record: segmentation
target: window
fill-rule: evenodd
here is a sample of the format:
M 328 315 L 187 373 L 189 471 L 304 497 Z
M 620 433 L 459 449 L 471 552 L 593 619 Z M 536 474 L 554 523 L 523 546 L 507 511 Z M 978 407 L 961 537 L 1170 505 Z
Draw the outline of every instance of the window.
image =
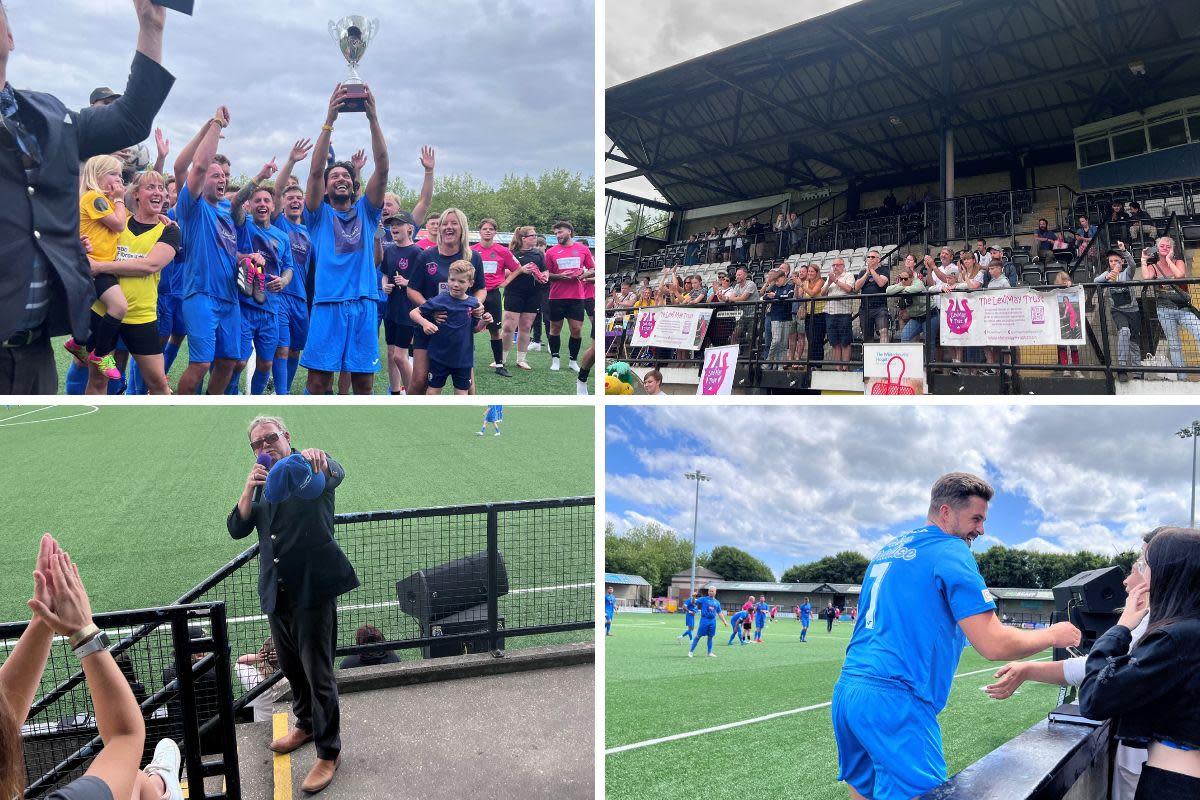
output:
M 1080 167 L 1086 167 L 1108 162 L 1111 158 L 1108 138 L 1103 138 L 1079 144 L 1079 155 Z
M 1112 140 L 1114 159 L 1120 159 L 1146 153 L 1146 136 L 1145 129 L 1140 126 L 1136 129 L 1114 134 Z
M 1191 115 L 1188 120 L 1191 134 L 1191 141 L 1195 143 L 1200 143 L 1200 113 Z
M 1156 124 L 1149 127 L 1149 134 L 1151 150 L 1157 151 L 1187 143 L 1187 135 L 1183 118 L 1178 118 L 1161 123 Z

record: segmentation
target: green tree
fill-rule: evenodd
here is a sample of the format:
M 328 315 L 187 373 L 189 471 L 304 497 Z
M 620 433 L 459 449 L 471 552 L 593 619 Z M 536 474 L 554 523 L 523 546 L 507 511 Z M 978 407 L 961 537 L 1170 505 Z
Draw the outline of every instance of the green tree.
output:
M 618 223 L 610 221 L 606 228 L 606 247 L 610 244 L 618 247 L 622 245 L 631 246 L 634 240 L 635 233 L 663 238 L 667 237 L 670 218 L 669 213 L 649 208 L 641 208 L 639 225 L 639 208 L 627 208 L 623 222 Z
M 1137 551 L 1126 551 L 1116 555 L 1112 559 L 1112 564 L 1121 567 L 1126 577 L 1131 573 L 1133 563 L 1137 561 L 1141 554 Z
M 713 549 L 711 553 L 704 554 L 702 565 L 720 575 L 727 581 L 754 581 L 773 582 L 775 578 L 769 567 L 763 562 L 746 552 L 734 547 L 722 545 Z
M 975 553 L 975 559 L 986 585 L 995 587 L 1040 588 L 1042 584 L 1041 573 L 1044 568 L 1038 553 L 1008 548 L 998 545 L 990 548 L 982 553 Z
M 639 575 L 647 580 L 651 585 L 654 596 L 666 595 L 671 576 L 689 567 L 691 562 L 691 545 L 689 541 L 677 537 L 675 532 L 653 523 L 643 526 L 632 528 L 620 536 L 616 535 L 611 525 L 606 526 L 605 547 L 605 572 Z
M 462 209 L 474 229 L 485 216 L 495 219 L 500 232 L 509 232 L 522 225 L 533 225 L 548 235 L 555 220 L 570 220 L 578 233 L 590 235 L 595 232 L 594 197 L 595 179 L 563 169 L 554 169 L 537 176 L 506 175 L 498 186 L 493 186 L 469 173 L 440 176 L 436 179 L 430 206 L 431 212 L 453 207 Z M 419 187 L 409 187 L 398 177 L 389 182 L 389 190 L 397 195 L 405 208 L 412 208 L 419 195 Z
M 781 583 L 840 583 L 861 584 L 864 579 L 866 569 L 869 563 L 868 559 L 855 551 L 842 551 L 832 556 L 828 556 L 807 564 L 798 564 L 791 567 L 781 576 Z

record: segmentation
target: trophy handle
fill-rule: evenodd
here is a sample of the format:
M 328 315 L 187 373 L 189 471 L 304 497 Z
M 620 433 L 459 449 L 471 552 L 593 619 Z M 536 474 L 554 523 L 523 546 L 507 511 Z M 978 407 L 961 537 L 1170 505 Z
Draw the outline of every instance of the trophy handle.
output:
M 337 24 L 333 21 L 328 21 L 328 30 L 331 37 L 335 44 L 340 44 L 339 30 Z
M 369 19 L 367 24 L 367 28 L 365 40 L 368 43 L 376 38 L 379 27 L 379 18 Z

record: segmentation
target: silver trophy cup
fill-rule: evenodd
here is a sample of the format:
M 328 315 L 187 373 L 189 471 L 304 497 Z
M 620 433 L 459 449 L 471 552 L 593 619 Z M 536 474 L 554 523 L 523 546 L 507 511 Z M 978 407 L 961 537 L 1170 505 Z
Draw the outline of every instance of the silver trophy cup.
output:
M 342 82 L 347 91 L 345 102 L 342 107 L 341 111 L 361 112 L 365 111 L 367 94 L 365 84 L 358 73 L 357 68 L 363 57 L 368 45 L 377 35 L 379 24 L 378 19 L 367 20 L 364 16 L 351 15 L 328 23 L 328 30 L 350 67 L 349 75 Z

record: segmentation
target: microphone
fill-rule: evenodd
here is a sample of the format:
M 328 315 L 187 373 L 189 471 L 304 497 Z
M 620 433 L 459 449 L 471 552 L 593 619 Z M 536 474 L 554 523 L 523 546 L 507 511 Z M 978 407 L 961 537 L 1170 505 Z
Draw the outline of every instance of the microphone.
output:
M 272 457 L 268 454 L 264 452 L 257 456 L 256 463 L 269 470 L 272 465 Z M 257 485 L 252 492 L 252 502 L 257 504 L 260 500 L 263 492 L 263 485 Z

